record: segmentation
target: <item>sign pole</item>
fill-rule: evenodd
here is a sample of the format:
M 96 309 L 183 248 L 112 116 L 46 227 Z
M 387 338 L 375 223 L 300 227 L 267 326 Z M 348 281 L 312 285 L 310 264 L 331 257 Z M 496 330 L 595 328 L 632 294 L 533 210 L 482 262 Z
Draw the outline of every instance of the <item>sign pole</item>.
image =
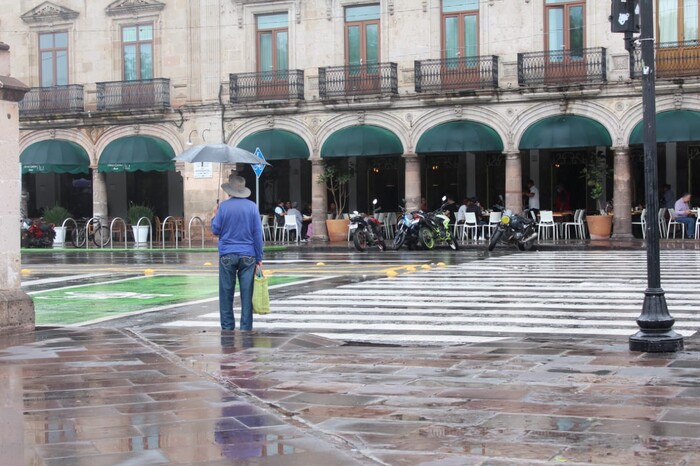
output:
M 263 163 L 259 164 L 253 164 L 252 167 L 256 175 L 256 204 L 258 211 L 260 211 L 259 196 L 259 179 L 265 167 Z M 264 156 L 260 148 L 256 148 L 255 155 L 264 162 L 265 160 Z

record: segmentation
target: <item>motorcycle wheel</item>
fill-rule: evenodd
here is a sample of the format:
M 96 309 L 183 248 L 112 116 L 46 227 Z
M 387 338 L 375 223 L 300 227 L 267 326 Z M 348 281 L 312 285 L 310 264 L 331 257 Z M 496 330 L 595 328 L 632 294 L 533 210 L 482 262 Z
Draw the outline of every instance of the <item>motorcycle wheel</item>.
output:
M 80 227 L 73 228 L 71 235 L 71 242 L 75 248 L 83 248 L 86 244 L 86 240 L 84 227 Z
M 420 240 L 423 245 L 426 249 L 433 249 L 435 245 L 435 241 L 432 232 L 427 228 L 421 228 L 419 232 Z
M 532 240 L 522 243 L 518 243 L 518 249 L 521 251 L 529 251 L 533 249 L 535 240 L 533 238 Z
M 499 230 L 496 230 L 492 235 L 489 242 L 488 249 L 489 251 L 493 251 L 493 250 L 503 234 L 503 231 Z
M 355 248 L 359 251 L 365 251 L 365 250 L 367 246 L 367 241 L 366 232 L 361 230 L 357 230 L 354 235 L 353 241 L 354 243 Z
M 403 245 L 405 241 L 406 237 L 406 235 L 404 231 L 399 231 L 394 238 L 393 245 L 393 249 L 395 250 L 399 250 Z
M 450 239 L 449 239 L 448 243 L 451 249 L 456 251 L 457 250 L 459 249 L 458 243 L 454 237 L 450 235 Z
M 107 247 L 111 241 L 109 228 L 105 226 L 101 226 L 99 229 L 94 232 L 93 241 L 95 245 L 101 248 Z

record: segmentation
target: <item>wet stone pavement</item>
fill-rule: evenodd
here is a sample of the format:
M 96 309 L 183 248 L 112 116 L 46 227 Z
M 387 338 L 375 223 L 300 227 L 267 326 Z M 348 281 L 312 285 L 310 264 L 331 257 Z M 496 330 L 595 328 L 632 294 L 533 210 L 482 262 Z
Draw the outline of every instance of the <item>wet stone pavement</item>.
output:
M 700 346 L 698 337 L 686 339 L 686 351 L 676 354 L 630 354 L 625 338 L 599 340 L 543 339 L 521 338 L 448 347 L 402 347 L 345 345 L 311 335 L 221 334 L 196 330 L 153 327 L 138 331 L 58 329 L 0 338 L 0 465 L 117 465 L 186 464 L 210 466 L 230 464 L 297 465 L 389 464 L 394 465 L 519 465 L 531 464 L 700 465 Z

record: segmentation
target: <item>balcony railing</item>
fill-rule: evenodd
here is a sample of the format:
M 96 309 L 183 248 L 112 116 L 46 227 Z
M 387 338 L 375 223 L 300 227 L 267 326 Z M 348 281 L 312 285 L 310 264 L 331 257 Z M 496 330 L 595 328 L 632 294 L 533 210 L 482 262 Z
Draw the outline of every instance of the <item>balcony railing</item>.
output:
M 415 92 L 454 92 L 481 89 L 494 89 L 498 87 L 498 56 L 480 56 L 478 57 L 456 58 L 415 61 Z
M 229 74 L 230 103 L 279 100 L 304 100 L 304 74 L 302 70 L 277 70 L 261 72 Z
M 81 112 L 84 110 L 83 97 L 83 86 L 74 84 L 50 87 L 35 87 L 30 90 L 19 103 L 19 109 L 22 116 Z
M 546 85 L 551 86 L 605 82 L 607 78 L 606 65 L 606 48 L 589 48 L 588 49 L 568 50 L 528 53 L 519 53 L 517 62 L 518 70 L 518 81 L 520 86 Z
M 319 68 L 319 96 L 321 100 L 370 95 L 398 95 L 397 63 L 387 63 L 366 64 Z
M 163 78 L 155 78 L 157 79 L 123 81 L 105 82 L 97 83 L 97 111 L 113 110 L 154 109 L 164 109 L 170 107 L 170 80 Z
M 656 65 L 656 75 L 658 79 L 668 79 L 690 77 L 700 77 L 700 42 L 694 39 L 693 41 L 664 43 L 656 45 L 655 55 Z M 639 48 L 635 48 L 634 55 L 634 65 L 630 73 L 632 79 L 638 79 L 642 77 L 642 67 L 641 52 Z

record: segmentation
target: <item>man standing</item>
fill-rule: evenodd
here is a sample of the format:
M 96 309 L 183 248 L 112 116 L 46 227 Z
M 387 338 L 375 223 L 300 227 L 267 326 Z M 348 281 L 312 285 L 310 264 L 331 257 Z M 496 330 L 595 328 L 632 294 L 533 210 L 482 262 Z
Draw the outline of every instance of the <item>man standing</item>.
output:
M 675 208 L 675 197 L 670 185 L 665 183 L 662 188 L 662 198 L 661 207 L 668 209 Z
M 529 197 L 528 202 L 528 209 L 535 212 L 535 214 L 539 214 L 540 208 L 540 204 L 539 191 L 532 179 L 529 179 L 527 185 L 528 191 L 524 192 L 523 195 Z
M 223 331 L 233 331 L 235 327 L 235 320 L 233 312 L 233 303 L 237 277 L 239 282 L 241 307 L 240 331 L 252 331 L 252 302 L 254 277 L 256 264 L 261 266 L 263 253 L 263 234 L 260 216 L 255 203 L 247 199 L 252 192 L 245 185 L 244 177 L 231 174 L 228 180 L 221 187 L 231 198 L 220 204 L 211 225 L 213 234 L 219 237 L 218 245 L 219 257 L 219 302 L 221 327 Z
M 674 220 L 679 223 L 685 224 L 687 231 L 687 237 L 691 239 L 694 238 L 695 231 L 696 219 L 688 216 L 694 212 L 690 208 L 689 203 L 691 199 L 691 193 L 685 193 L 682 197 L 675 202 L 675 209 Z

